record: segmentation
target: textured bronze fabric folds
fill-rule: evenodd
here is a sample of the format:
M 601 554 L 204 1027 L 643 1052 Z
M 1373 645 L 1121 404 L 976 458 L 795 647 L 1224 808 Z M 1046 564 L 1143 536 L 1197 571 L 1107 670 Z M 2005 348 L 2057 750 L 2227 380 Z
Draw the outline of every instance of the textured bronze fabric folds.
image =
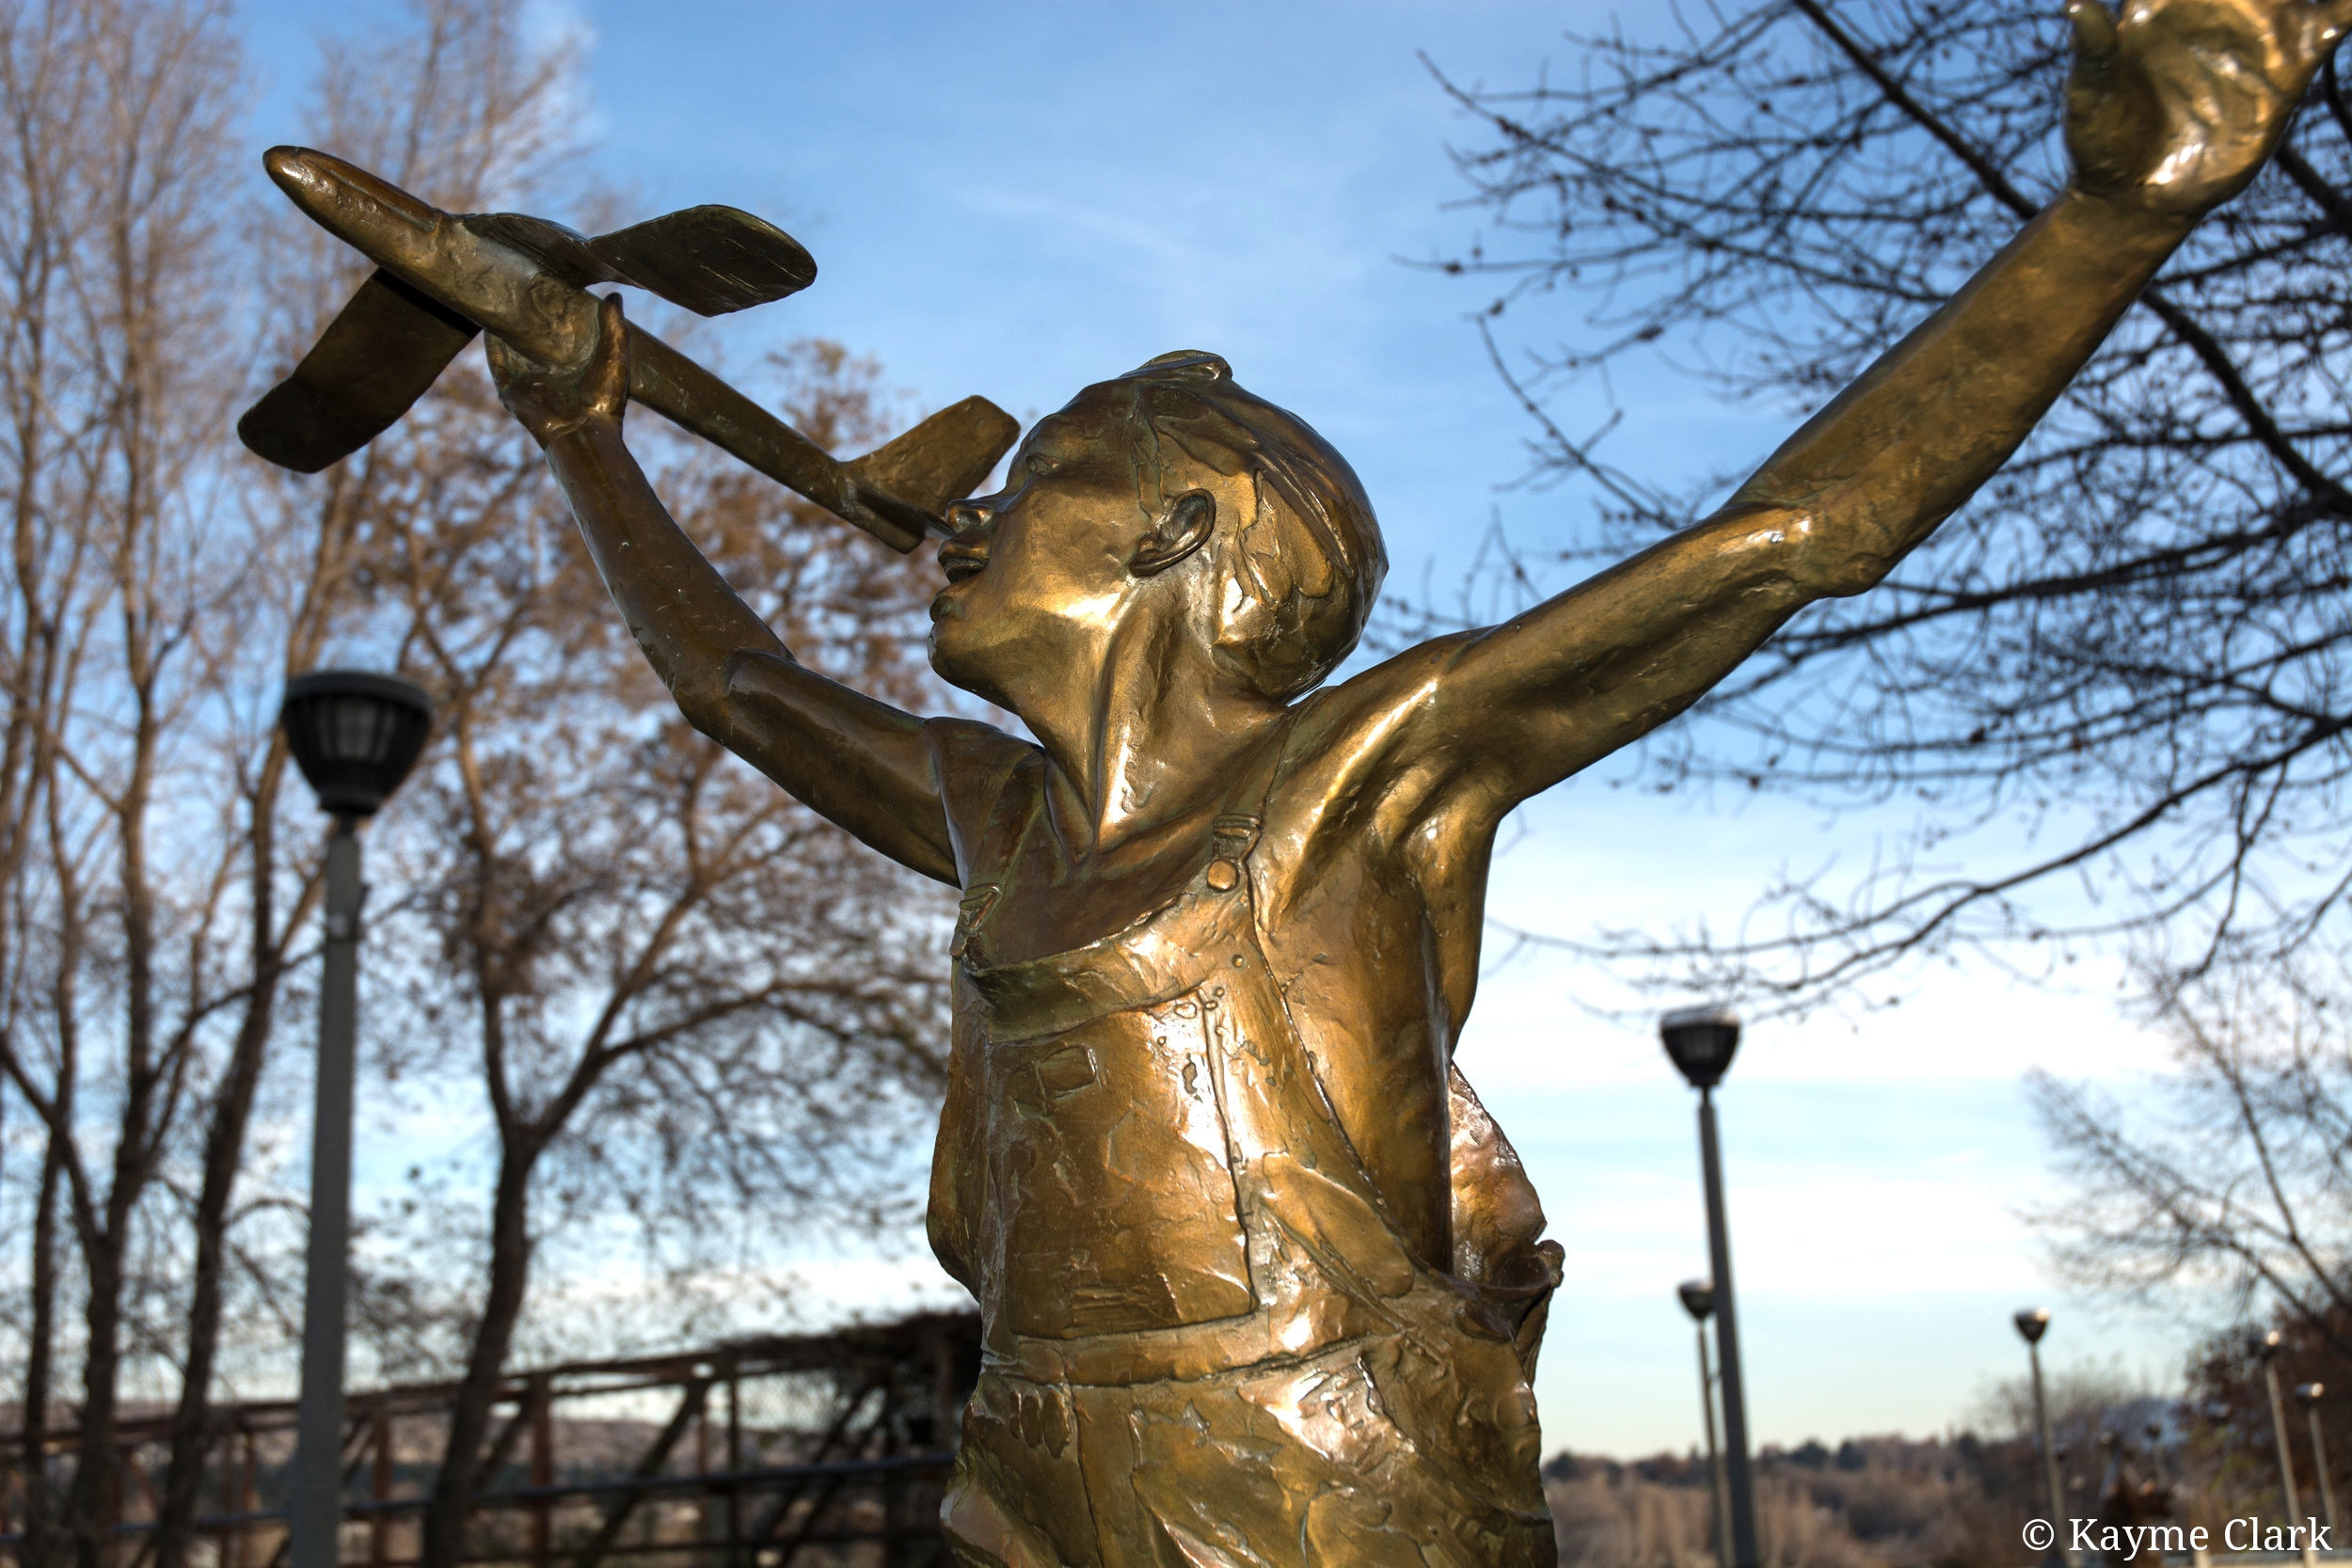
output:
M 1537 1243 L 1542 1214 L 1507 1143 L 1463 1082 L 1459 1170 L 1474 1278 L 1440 1272 L 1415 1259 L 1329 1108 L 1260 943 L 1249 867 L 1261 842 L 1263 796 L 1280 752 L 1273 748 L 1211 825 L 1196 874 L 1171 900 L 1101 941 L 1020 962 L 991 963 L 994 881 L 975 881 L 958 927 L 959 1010 L 982 1086 L 971 1100 L 951 1101 L 939 1159 L 982 1159 L 985 1172 L 935 1171 L 935 1192 L 970 1195 L 989 1364 L 971 1407 L 946 1518 L 962 1562 L 996 1565 L 1159 1565 L 1295 1561 L 1303 1541 L 1316 1562 L 1529 1566 L 1552 1561 L 1552 1537 L 1537 1478 L 1540 1440 L 1529 1378 L 1545 1300 L 1557 1281 L 1558 1247 Z M 975 828 L 1001 874 L 1045 829 L 1040 768 L 1018 744 L 996 736 L 998 788 Z

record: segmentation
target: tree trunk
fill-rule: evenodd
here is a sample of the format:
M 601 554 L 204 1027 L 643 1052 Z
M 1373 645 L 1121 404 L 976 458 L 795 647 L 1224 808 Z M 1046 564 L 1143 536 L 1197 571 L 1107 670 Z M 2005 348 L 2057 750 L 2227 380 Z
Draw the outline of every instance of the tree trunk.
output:
M 120 1465 L 116 1441 L 122 1287 L 122 1241 L 127 1227 L 117 1226 L 110 1234 L 83 1234 L 83 1248 L 88 1294 L 85 1319 L 87 1340 L 84 1369 L 84 1398 L 74 1476 L 69 1497 L 68 1516 L 77 1568 L 113 1568 L 114 1527 L 119 1522 Z
M 153 902 L 145 869 L 144 807 L 151 745 L 152 701 L 142 691 L 138 758 L 120 820 L 125 972 L 126 1080 L 102 1225 L 86 1212 L 80 1228 L 87 1291 L 81 1438 L 71 1508 L 78 1568 L 113 1568 L 115 1530 L 121 1518 L 122 1457 L 116 1447 L 125 1269 L 136 1209 L 156 1168 L 155 1097 L 159 1085 L 154 1055 L 153 1002 Z
M 58 962 L 51 982 L 50 1003 L 58 1034 L 57 1069 L 48 1131 L 50 1146 L 60 1170 L 63 1201 L 69 1204 L 88 1292 L 86 1316 L 102 1310 L 101 1276 L 113 1260 L 84 1187 L 85 1172 L 73 1163 L 80 1064 L 79 986 L 87 946 L 83 890 L 74 882 L 70 862 L 58 853 L 61 825 L 55 789 L 46 802 L 52 865 L 58 879 Z M 61 1519 L 62 1536 L 56 1544 L 61 1558 L 69 1544 L 79 1560 L 86 1539 L 91 1540 L 85 1511 L 86 1498 L 106 1495 L 111 1468 L 112 1374 L 103 1383 L 108 1394 L 103 1409 L 87 1402 L 78 1423 L 80 1437 Z M 119 1307 L 119 1278 L 103 1301 L 109 1315 Z M 94 1449 L 92 1418 L 103 1421 L 106 1441 Z M 84 1369 L 86 1385 L 100 1341 L 93 1339 Z M 110 1349 L 116 1343 L 110 1332 L 103 1343 Z
M 201 1187 L 193 1221 L 197 1245 L 182 1388 L 172 1419 L 167 1477 L 154 1546 L 158 1568 L 184 1568 L 212 1432 L 208 1393 L 216 1359 L 221 1316 L 228 1218 L 253 1104 L 270 1040 L 274 1002 L 281 970 L 272 934 L 271 850 L 265 815 L 257 811 L 254 877 L 254 990 L 226 1069 L 206 1139 Z
M 526 1294 L 531 1259 L 528 1207 L 530 1176 L 545 1142 L 533 1132 L 509 1128 L 493 1207 L 489 1290 L 467 1368 L 453 1408 L 448 1448 L 424 1515 L 420 1568 L 458 1568 L 474 1494 L 482 1480 L 479 1471 L 492 1411 L 502 1385 L 504 1362 Z
M 47 1416 L 52 1398 L 56 1334 L 57 1198 L 64 1173 L 62 1144 L 53 1131 L 46 1139 L 33 1232 L 30 1316 L 23 1415 L 25 1515 L 24 1527 L 25 1568 L 55 1568 L 60 1560 L 56 1501 L 47 1475 Z

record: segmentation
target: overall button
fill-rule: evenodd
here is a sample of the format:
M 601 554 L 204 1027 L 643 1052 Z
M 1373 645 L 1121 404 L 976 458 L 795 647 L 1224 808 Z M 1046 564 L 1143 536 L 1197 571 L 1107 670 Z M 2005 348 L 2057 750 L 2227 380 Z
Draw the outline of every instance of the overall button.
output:
M 1208 886 L 1215 891 L 1222 893 L 1232 891 L 1239 885 L 1241 878 L 1240 868 L 1231 860 L 1220 859 L 1214 862 L 1207 870 L 1205 879 Z

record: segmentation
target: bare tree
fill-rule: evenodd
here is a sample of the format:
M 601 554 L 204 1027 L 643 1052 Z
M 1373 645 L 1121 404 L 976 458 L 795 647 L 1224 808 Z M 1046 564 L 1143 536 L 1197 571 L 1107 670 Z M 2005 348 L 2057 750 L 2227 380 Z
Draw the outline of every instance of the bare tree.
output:
M 12 1040 L 27 1004 L 27 956 L 16 933 L 27 928 L 30 902 L 23 877 L 40 852 L 48 791 L 56 775 L 59 693 L 68 655 L 56 605 L 76 600 L 84 551 L 59 518 L 76 511 L 65 449 L 72 436 L 56 392 L 68 354 L 52 337 L 68 309 L 59 278 L 68 249 L 62 230 L 73 197 L 69 157 L 60 146 L 87 82 L 56 55 L 68 54 L 19 6 L 0 13 L 0 65 L 11 111 L 4 203 L 7 306 L 0 373 L 7 400 L 12 578 L 8 606 L 7 731 L 0 757 L 0 979 L 8 1006 L 0 1026 Z M 40 1173 L 32 1224 L 22 1422 L 27 1455 L 42 1452 L 55 1366 L 57 1302 L 57 1208 L 67 1142 L 53 1127 L 39 1137 Z M 30 1557 L 54 1560 L 56 1518 L 51 1497 L 28 1469 L 24 1533 Z M 58 1079 L 58 1120 L 72 1120 L 72 1073 Z M 77 79 L 52 87 L 55 73 Z
M 227 1237 L 280 981 L 312 896 L 310 855 L 282 864 L 277 821 L 286 760 L 270 705 L 285 674 L 314 662 L 352 584 L 352 508 L 241 507 L 219 483 L 237 367 L 217 353 L 219 316 L 244 310 L 219 226 L 240 73 L 224 8 L 165 3 L 0 6 L 0 109 L 7 138 L 0 198 L 6 269 L 0 321 L 8 443 L 0 481 L 11 513 L 7 741 L 0 749 L 0 1064 L 45 1130 L 31 1220 L 23 1384 L 30 1556 L 54 1560 L 62 1511 L 83 1559 L 104 1554 L 121 1487 L 111 1419 L 125 1354 L 161 1354 L 183 1374 L 157 1546 L 167 1562 L 183 1559 L 197 1496 L 222 1313 Z M 82 1443 L 65 1511 L 40 1465 L 61 1355 L 80 1363 Z M 82 1332 L 60 1346 L 62 1301 L 79 1300 Z M 294 253 L 315 263 L 328 252 L 286 224 Z
M 289 212 L 264 214 L 263 275 L 223 230 L 227 122 L 240 76 L 223 9 L 172 0 L 0 4 L 0 480 L 14 568 L 0 609 L 0 1091 L 34 1114 L 4 1129 L 41 1172 L 0 1196 L 30 1244 L 23 1295 L 5 1314 L 23 1347 L 29 1560 L 113 1561 L 124 1472 L 113 1428 L 126 1366 L 180 1374 L 152 1551 L 167 1568 L 188 1560 L 226 1343 L 260 1347 L 259 1372 L 279 1378 L 290 1329 L 238 1330 L 238 1300 L 271 1307 L 296 1228 L 253 1228 L 293 1196 L 254 1170 L 280 1028 L 303 988 L 317 899 L 314 818 L 288 782 L 274 705 L 287 674 L 344 657 L 404 664 L 434 686 L 449 718 L 378 859 L 406 899 L 378 911 L 372 970 L 395 979 L 397 1023 L 370 1041 L 377 1063 L 485 1090 L 500 1132 L 500 1176 L 482 1201 L 482 1245 L 411 1294 L 450 1304 L 469 1377 L 433 1539 L 453 1543 L 483 1456 L 482 1428 L 545 1238 L 634 1213 L 664 1267 L 691 1276 L 767 1221 L 881 1205 L 938 1082 L 943 996 L 927 955 L 938 907 L 676 723 L 673 707 L 623 642 L 533 452 L 470 366 L 368 451 L 310 480 L 266 472 L 230 442 L 237 384 L 281 372 L 356 286 L 365 265 Z M 562 192 L 574 53 L 525 43 L 510 0 L 421 0 L 410 34 L 327 54 L 314 137 L 458 210 L 542 203 Z M 753 594 L 847 677 L 922 702 L 917 573 L 711 455 L 660 441 L 690 515 Z M 888 432 L 874 367 L 805 344 L 775 374 L 804 430 L 861 449 Z M 78 1458 L 60 1497 L 42 1459 L 63 1380 L 79 1370 Z M 268 325 L 252 366 L 225 351 L 248 309 Z
M 472 1284 L 378 1279 L 405 1301 L 454 1300 L 462 1374 L 442 1465 L 424 1521 L 424 1560 L 454 1562 L 488 1446 L 490 1417 L 548 1233 L 616 1213 L 638 1218 L 653 1252 L 690 1272 L 746 1227 L 858 1214 L 886 1187 L 943 1077 L 946 997 L 930 956 L 941 909 L 933 892 L 882 865 L 687 727 L 621 630 L 537 455 L 468 363 L 383 439 L 322 476 L 285 486 L 319 509 L 320 531 L 352 531 L 361 606 L 344 629 L 429 685 L 439 709 L 435 749 L 375 832 L 383 883 L 407 891 L 373 918 L 371 968 L 399 977 L 399 1022 L 379 1032 L 376 1048 L 405 1077 L 479 1085 L 498 1137 Z M 371 47 L 367 80 L 414 83 L 408 97 L 357 90 L 356 66 L 331 63 L 324 144 L 454 210 L 597 198 L 560 188 L 567 57 L 521 50 L 510 7 L 436 0 L 405 54 Z M 847 678 L 918 704 L 936 695 L 921 652 L 920 572 L 723 458 L 650 432 L 685 515 L 755 602 Z M 821 443 L 863 451 L 890 433 L 874 367 L 813 343 L 777 369 L 792 422 Z M 300 296 L 332 309 L 357 275 L 335 286 L 332 252 Z
M 239 713 L 220 739 L 242 809 L 240 847 L 248 860 L 244 886 L 249 988 L 210 1104 L 189 1218 L 192 1246 L 180 1386 L 154 1549 L 161 1568 L 181 1568 L 189 1548 L 212 1430 L 210 1413 L 228 1286 L 226 1271 L 254 1109 L 292 946 L 316 908 L 315 854 L 293 856 L 303 875 L 288 889 L 281 836 L 282 792 L 289 757 L 268 705 L 288 676 L 319 664 L 329 647 L 363 641 L 389 542 L 375 531 L 377 496 L 413 482 L 419 449 L 411 442 L 339 466 L 320 483 L 288 483 L 240 455 L 234 460 L 249 485 L 248 563 L 215 620 L 214 657 L 232 689 L 260 689 L 263 705 Z M 525 50 L 512 7 L 442 2 L 420 6 L 406 47 L 327 45 L 310 112 L 321 137 L 463 206 L 482 205 L 494 191 L 540 179 L 563 152 L 547 110 L 573 65 L 564 50 Z M 273 204 L 262 216 L 269 267 L 261 300 L 272 358 L 301 353 L 365 273 L 354 256 L 292 212 Z
M 201 469 L 219 428 L 220 362 L 202 317 L 182 304 L 219 290 L 216 206 L 237 64 L 222 8 L 95 1 L 76 6 L 0 7 L 0 108 L 7 121 L 7 376 L 13 438 L 5 480 L 16 517 L 17 582 L 10 610 L 8 841 L 0 1071 L 44 1125 L 44 1180 L 36 1205 L 26 1419 L 38 1431 L 52 1393 L 59 1269 L 53 1206 L 61 1204 L 81 1262 L 81 1454 L 64 1513 L 78 1559 L 90 1565 L 109 1558 L 121 1478 L 113 1435 L 139 1228 L 165 1159 L 193 1095 L 207 1028 L 234 994 L 215 990 L 215 923 L 228 891 L 216 858 L 180 855 L 166 840 L 162 819 L 201 800 L 174 771 L 187 715 L 203 702 L 209 674 L 197 628 L 213 584 L 196 563 Z M 37 1484 L 35 1533 L 50 1550 L 48 1499 Z
M 2352 428 L 2344 414 L 2348 317 L 2341 279 L 2352 248 L 2352 115 L 2331 64 L 2268 172 L 2188 242 L 2010 468 L 1873 594 L 1810 610 L 1646 754 L 1646 785 L 1780 790 L 1836 808 L 1906 799 L 1925 803 L 1921 828 L 1893 866 L 1776 889 L 1740 941 L 1617 931 L 1571 944 L 1790 1003 L 1864 984 L 1908 960 L 1973 942 L 2056 951 L 2074 937 L 2127 937 L 2178 978 L 2231 952 L 2291 952 L 2326 927 L 2352 880 L 2352 848 L 2339 830 L 2352 705 L 2345 680 Z M 1496 233 L 1441 269 L 1501 283 L 1483 319 L 1497 365 L 1534 419 L 1533 482 L 1589 484 L 1597 515 L 1564 555 L 1605 559 L 1689 522 L 1715 477 L 1694 472 L 1645 479 L 1607 461 L 1613 413 L 1563 411 L 1634 358 L 1663 359 L 1730 396 L 1802 411 L 1824 400 L 1939 302 L 2059 185 L 2066 22 L 2040 0 L 1758 0 L 1681 7 L 1628 34 L 1572 39 L 1574 66 L 1518 91 L 1451 89 L 1489 138 L 1456 156 Z M 1555 348 L 1506 347 L 1504 326 L 1534 310 L 1547 334 L 1568 300 L 1582 308 L 1573 338 Z M 1952 872 L 1970 829 L 2024 825 L 2033 843 Z
M 2061 1273 L 2093 1291 L 2208 1326 L 2189 1361 L 2194 1468 L 2210 1517 L 2275 1497 L 2278 1460 L 2265 1383 L 2246 1341 L 2251 1325 L 2280 1331 L 2282 1383 L 2321 1383 L 2323 1421 L 2332 1430 L 2352 1407 L 2352 1180 L 2344 1162 L 2352 1141 L 2352 1058 L 2341 1012 L 2341 957 L 2307 949 L 2291 967 L 2226 964 L 2168 993 L 2159 1022 L 2174 1044 L 2174 1069 L 2124 1097 L 2036 1073 L 2028 1088 L 2056 1157 L 2061 1195 L 2030 1214 Z
M 2088 1284 L 2143 1300 L 2197 1301 L 2232 1318 L 2267 1311 L 2271 1302 L 2352 1358 L 2352 1176 L 2344 1164 L 2352 1140 L 2352 1067 L 2343 1023 L 2322 990 L 2234 972 L 2176 994 L 2162 1020 L 2174 1043 L 2176 1068 L 2129 1107 L 2093 1087 L 2037 1073 L 2029 1087 L 2058 1161 L 2067 1196 L 2036 1214 L 2066 1273 Z

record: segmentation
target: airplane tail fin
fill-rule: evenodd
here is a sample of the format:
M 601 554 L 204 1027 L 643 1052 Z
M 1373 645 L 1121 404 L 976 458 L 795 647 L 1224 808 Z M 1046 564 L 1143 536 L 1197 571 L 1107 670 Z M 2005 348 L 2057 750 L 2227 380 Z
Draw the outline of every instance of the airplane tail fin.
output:
M 879 448 L 845 465 L 858 480 L 935 515 L 950 502 L 970 496 L 1019 437 L 1020 422 L 983 397 L 973 396 L 941 410 Z

